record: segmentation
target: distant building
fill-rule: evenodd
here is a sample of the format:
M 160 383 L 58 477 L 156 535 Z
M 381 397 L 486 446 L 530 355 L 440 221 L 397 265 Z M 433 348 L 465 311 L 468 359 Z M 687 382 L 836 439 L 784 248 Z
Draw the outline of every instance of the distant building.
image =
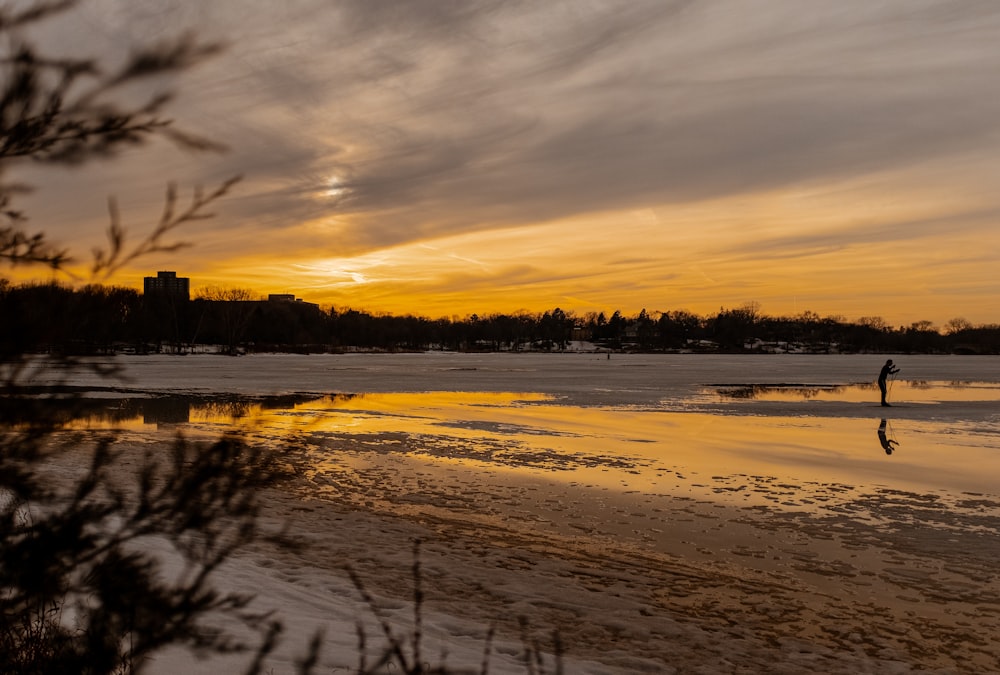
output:
M 318 304 L 310 303 L 298 298 L 293 294 L 269 294 L 267 298 L 268 302 L 273 302 L 294 303 L 298 305 L 307 306 L 318 308 Z
M 190 279 L 186 277 L 178 277 L 175 271 L 158 271 L 156 277 L 144 277 L 144 295 L 160 294 L 178 298 L 186 300 L 190 300 Z

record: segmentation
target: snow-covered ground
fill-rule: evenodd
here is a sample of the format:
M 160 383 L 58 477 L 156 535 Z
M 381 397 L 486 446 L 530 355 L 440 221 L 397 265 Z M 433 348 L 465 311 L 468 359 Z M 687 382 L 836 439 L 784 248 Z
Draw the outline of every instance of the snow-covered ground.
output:
M 776 356 L 434 353 L 383 355 L 121 357 L 126 379 L 115 383 L 79 376 L 71 384 L 106 388 L 94 396 L 136 400 L 136 416 L 97 416 L 82 426 L 121 428 L 123 444 L 136 449 L 164 441 L 179 429 L 192 436 L 214 435 L 237 426 L 255 441 L 285 449 L 301 480 L 269 496 L 268 521 L 287 522 L 307 546 L 297 553 L 259 548 L 232 560 L 219 586 L 258 590 L 258 606 L 276 608 L 291 630 L 267 668 L 288 673 L 316 627 L 326 628 L 319 672 L 351 672 L 358 660 L 355 622 L 364 621 L 373 644 L 380 630 L 343 571 L 347 563 L 358 573 L 401 633 L 412 622 L 412 541 L 422 540 L 425 661 L 478 670 L 489 624 L 498 627 L 489 673 L 524 673 L 519 616 L 528 620 L 528 636 L 551 649 L 553 630 L 562 637 L 566 673 L 694 672 L 982 672 L 999 670 L 1000 584 L 994 571 L 1000 525 L 1000 358 L 894 356 L 902 370 L 889 395 L 894 407 L 881 408 L 873 382 L 885 356 Z M 153 672 L 231 672 L 233 661 L 196 663 L 173 651 L 160 657 Z

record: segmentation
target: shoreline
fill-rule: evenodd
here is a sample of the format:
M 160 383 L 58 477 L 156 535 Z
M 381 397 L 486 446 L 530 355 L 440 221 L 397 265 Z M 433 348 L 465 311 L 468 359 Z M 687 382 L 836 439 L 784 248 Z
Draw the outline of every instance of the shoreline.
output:
M 295 561 L 276 559 L 277 567 L 338 573 L 327 561 L 348 559 L 372 590 L 401 604 L 408 603 L 411 539 L 419 537 L 427 609 L 467 623 L 498 622 L 499 637 L 516 641 L 519 616 L 526 616 L 535 635 L 558 631 L 568 658 L 606 667 L 568 672 L 804 672 L 906 672 L 915 665 L 930 672 L 980 672 L 1000 667 L 1000 652 L 989 639 L 1000 627 L 1000 592 L 992 571 L 995 535 L 1000 527 L 997 498 L 970 496 L 961 510 L 923 494 L 887 490 L 850 497 L 817 512 L 726 506 L 704 500 L 670 497 L 643 513 L 630 500 L 604 496 L 603 513 L 584 528 L 573 527 L 573 497 L 584 503 L 598 501 L 593 490 L 517 480 L 501 481 L 493 477 L 489 514 L 471 503 L 426 509 L 427 504 L 448 503 L 428 491 L 419 502 L 385 484 L 386 507 L 363 485 L 363 504 L 301 493 L 282 495 L 272 504 L 308 535 L 306 552 Z M 654 521 L 661 525 L 661 551 L 641 532 Z M 560 531 L 551 517 L 560 502 L 568 519 Z
M 585 673 L 854 672 L 983 672 L 1000 669 L 1000 650 L 990 638 L 1000 629 L 1000 585 L 994 572 L 996 535 L 1000 533 L 1000 497 L 989 495 L 944 496 L 882 487 L 828 485 L 798 486 L 759 477 L 755 488 L 772 498 L 772 506 L 726 504 L 716 500 L 663 494 L 624 493 L 536 477 L 447 465 L 435 472 L 424 457 L 353 454 L 334 482 L 328 476 L 309 476 L 309 451 L 302 451 L 291 460 L 303 470 L 293 484 L 270 492 L 264 518 L 272 524 L 287 523 L 304 547 L 294 554 L 260 546 L 240 556 L 309 597 L 332 587 L 357 614 L 368 612 L 351 595 L 344 567 L 348 563 L 404 632 L 412 610 L 412 545 L 420 539 L 424 607 L 435 646 L 441 639 L 452 657 L 446 664 L 478 668 L 471 654 L 492 622 L 501 648 L 490 673 L 526 673 L 516 656 L 522 616 L 551 659 L 552 634 L 558 631 L 568 673 Z M 321 668 L 349 668 L 357 657 L 351 639 L 321 657 Z M 317 612 L 278 599 L 279 610 L 294 627 Z M 291 672 L 291 656 L 278 653 L 275 672 Z M 276 601 L 265 582 L 259 606 Z
M 695 397 L 726 363 L 636 359 L 606 371 L 604 361 L 556 370 L 536 359 L 440 365 L 436 358 L 328 363 L 332 369 L 312 374 L 283 358 L 254 361 L 281 374 L 235 369 L 227 380 L 212 368 L 193 377 L 213 379 L 232 395 L 285 393 L 287 381 L 306 386 L 347 373 L 358 394 L 214 416 L 187 409 L 186 422 L 125 427 L 119 437 L 128 454 L 161 447 L 180 429 L 193 440 L 240 429 L 250 442 L 281 449 L 296 469 L 295 481 L 267 493 L 263 520 L 273 528 L 287 524 L 305 547 L 296 553 L 257 545 L 237 556 L 219 582 L 259 591 L 258 609 L 276 609 L 289 625 L 288 641 L 268 662 L 276 674 L 294 671 L 293 662 L 317 626 L 327 626 L 328 645 L 317 668 L 337 673 L 357 667 L 356 621 L 364 621 L 374 644 L 379 628 L 348 579 L 345 564 L 356 570 L 394 625 L 403 632 L 413 619 L 412 542 L 420 538 L 428 657 L 477 671 L 490 622 L 498 625 L 492 673 L 526 673 L 519 657 L 522 615 L 529 621 L 528 635 L 552 658 L 554 630 L 565 647 L 566 673 L 730 673 L 982 672 L 1000 670 L 1000 579 L 994 572 L 1000 523 L 1000 497 L 990 481 L 998 437 L 992 385 L 972 392 L 983 401 L 912 402 L 893 418 L 900 449 L 887 458 L 876 435 L 883 409 L 854 401 L 720 400 Z M 191 663 L 172 651 L 157 659 L 153 673 L 216 673 L 218 660 Z M 152 391 L 162 382 L 177 394 L 201 387 L 186 375 L 153 369 L 142 382 Z M 846 380 L 848 362 L 806 359 L 816 380 Z M 931 383 L 953 368 L 945 361 L 909 364 Z M 784 371 L 759 362 L 774 382 L 793 382 Z M 760 371 L 740 372 L 732 381 L 760 382 Z M 871 415 L 839 415 L 846 409 L 870 411 Z M 124 477 L 132 465 L 122 462 L 115 468 Z M 955 379 L 978 376 L 973 367 Z

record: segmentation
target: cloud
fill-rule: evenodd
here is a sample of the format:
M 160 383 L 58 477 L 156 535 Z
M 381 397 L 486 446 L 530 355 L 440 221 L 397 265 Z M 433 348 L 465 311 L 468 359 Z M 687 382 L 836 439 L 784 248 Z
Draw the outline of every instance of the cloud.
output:
M 335 165 L 348 179 L 352 198 L 336 207 L 357 218 L 360 245 L 390 245 L 416 238 L 515 224 L 527 224 L 584 213 L 697 200 L 884 171 L 959 153 L 982 153 L 982 139 L 1000 131 L 1000 98 L 991 94 L 996 52 L 986 48 L 984 25 L 996 26 L 997 13 L 986 5 L 937 29 L 930 16 L 898 11 L 855 19 L 849 11 L 826 15 L 832 24 L 802 19 L 798 6 L 770 2 L 769 7 L 787 10 L 741 27 L 746 5 L 721 3 L 655 14 L 649 4 L 620 14 L 609 28 L 606 13 L 584 14 L 570 27 L 555 25 L 532 33 L 523 26 L 544 19 L 521 6 L 517 18 L 494 12 L 446 17 L 462 24 L 448 31 L 463 37 L 477 33 L 488 18 L 505 40 L 436 44 L 417 29 L 407 30 L 400 53 L 420 53 L 425 61 L 370 87 L 393 87 L 363 129 L 381 129 Z M 711 34 L 718 51 L 709 53 L 698 38 Z M 704 6 L 729 7 L 730 13 L 698 11 Z M 351 134 L 350 123 L 333 133 Z
M 801 259 L 805 257 L 850 248 L 878 248 L 887 257 L 892 255 L 893 247 L 903 245 L 927 247 L 935 240 L 946 238 L 954 239 L 961 232 L 986 236 L 993 235 L 1000 217 L 1000 208 L 960 213 L 956 212 L 919 218 L 872 219 L 866 222 L 841 226 L 835 229 L 822 229 L 804 228 L 799 232 L 775 236 L 747 237 L 732 245 L 717 247 L 717 252 L 739 259 L 763 262 L 784 259 Z M 956 250 L 955 254 L 965 259 L 969 258 L 970 251 Z M 974 259 L 982 260 L 981 254 L 976 252 Z
M 714 256 L 768 259 L 827 253 L 846 245 L 909 240 L 948 226 L 965 233 L 981 232 L 983 221 L 968 214 L 995 214 L 1000 111 L 995 75 L 1000 69 L 1000 6 L 992 2 L 941 3 L 918 0 L 816 2 L 723 0 L 691 2 L 652 0 L 575 1 L 306 0 L 217 3 L 176 0 L 155 4 L 91 0 L 66 24 L 49 32 L 61 49 L 108 49 L 112 61 L 132 45 L 189 29 L 229 44 L 226 54 L 169 83 L 181 93 L 173 113 L 181 125 L 231 145 L 227 155 L 188 157 L 162 145 L 74 175 L 31 174 L 40 189 L 31 212 L 69 239 L 104 219 L 104 196 L 113 192 L 132 202 L 137 222 L 154 220 L 166 180 L 208 185 L 240 172 L 247 178 L 197 234 L 214 254 L 248 255 L 261 247 L 274 254 L 343 257 L 468 233 L 539 225 L 648 209 L 664 212 L 703 202 L 737 203 L 735 198 L 868 182 L 894 201 L 927 191 L 975 193 L 976 204 L 955 203 L 926 217 L 893 215 L 882 230 L 858 229 L 847 201 L 840 222 L 804 222 L 800 231 L 764 234 L 755 242 L 742 235 L 750 222 L 736 211 L 701 248 Z M 619 240 L 677 226 L 668 217 L 650 226 L 622 216 L 614 234 Z M 617 260 L 641 259 L 649 254 L 640 248 L 615 252 Z
M 803 10 L 800 3 L 681 2 L 543 3 L 410 1 L 297 2 L 289 8 L 262 1 L 204 8 L 199 2 L 175 0 L 157 11 L 107 2 L 94 2 L 89 27 L 120 45 L 189 26 L 230 40 L 229 53 L 196 73 L 176 117 L 202 123 L 234 148 L 228 157 L 207 163 L 213 174 L 242 171 L 260 184 L 254 210 L 286 214 L 289 224 L 305 217 L 346 213 L 364 217 L 355 236 L 367 245 L 399 243 L 413 236 L 504 224 L 524 224 L 586 212 L 707 198 L 882 169 L 948 153 L 974 150 L 983 137 L 1000 130 L 1000 97 L 989 93 L 1000 58 L 992 44 L 1000 7 L 968 3 L 949 11 L 909 2 L 883 3 L 877 10 L 860 1 Z M 324 204 L 311 199 L 320 176 L 343 175 L 352 199 Z

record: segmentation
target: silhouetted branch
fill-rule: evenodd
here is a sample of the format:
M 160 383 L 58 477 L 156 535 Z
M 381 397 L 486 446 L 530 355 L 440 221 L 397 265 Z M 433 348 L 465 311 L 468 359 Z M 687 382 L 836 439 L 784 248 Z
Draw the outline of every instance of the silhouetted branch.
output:
M 88 59 L 48 59 L 38 55 L 30 45 L 14 41 L 10 55 L 0 60 L 7 70 L 0 101 L 0 160 L 30 157 L 34 160 L 75 164 L 99 156 L 106 156 L 123 146 L 140 144 L 157 132 L 185 148 L 193 150 L 223 150 L 224 146 L 213 140 L 171 128 L 172 121 L 160 117 L 161 110 L 173 98 L 169 91 L 155 92 L 144 104 L 132 109 L 123 108 L 105 98 L 109 93 L 132 81 L 188 68 L 220 52 L 219 44 L 197 42 L 191 35 L 185 36 L 136 51 L 117 73 L 103 77 L 95 61 Z M 76 3 L 56 3 L 44 12 L 16 17 L 7 21 L 5 26 L 21 26 L 35 17 L 47 16 Z
M 52 15 L 66 11 L 78 4 L 80 0 L 50 0 L 46 2 L 38 2 L 31 7 L 19 11 L 11 7 L 0 7 L 0 31 L 9 31 L 25 25 L 35 23 Z
M 111 470 L 120 456 L 111 450 L 113 435 L 98 441 L 87 472 L 64 493 L 42 475 L 25 468 L 56 452 L 46 447 L 46 436 L 15 435 L 0 442 L 0 461 L 5 497 L 0 504 L 0 585 L 0 663 L 21 663 L 23 673 L 61 662 L 61 672 L 80 672 L 81 664 L 94 665 L 92 672 L 110 672 L 120 654 L 122 636 L 128 635 L 128 659 L 137 660 L 168 643 L 187 643 L 194 647 L 219 651 L 246 651 L 250 648 L 205 621 L 217 614 L 230 615 L 265 636 L 258 659 L 272 649 L 278 632 L 268 615 L 246 611 L 252 596 L 241 593 L 219 593 L 211 588 L 212 573 L 238 550 L 261 536 L 256 524 L 261 490 L 284 476 L 270 453 L 250 448 L 237 439 L 228 437 L 212 445 L 192 445 L 181 439 L 175 441 L 171 463 L 163 468 L 148 454 L 131 488 L 119 487 Z M 165 537 L 186 561 L 188 572 L 174 582 L 164 581 L 154 555 L 138 552 L 133 544 L 151 537 Z M 38 606 L 71 607 L 78 630 L 62 624 L 56 616 L 37 616 Z M 17 625 L 36 625 L 40 620 L 47 623 L 29 636 Z M 48 641 L 46 653 L 25 642 L 31 638 Z M 45 510 L 30 509 L 30 504 L 48 504 Z M 79 605 L 74 598 L 88 598 Z
M 241 175 L 229 179 L 208 194 L 204 194 L 200 188 L 195 188 L 190 204 L 180 213 L 176 213 L 177 201 L 177 190 L 174 184 L 168 185 L 163 212 L 157 225 L 153 231 L 131 249 L 127 249 L 125 243 L 125 229 L 122 224 L 117 202 L 114 198 L 109 198 L 109 210 L 110 224 L 107 232 L 108 244 L 106 249 L 94 249 L 93 254 L 94 260 L 91 273 L 94 278 L 106 278 L 137 258 L 154 253 L 173 252 L 188 246 L 186 242 L 165 243 L 165 237 L 181 226 L 188 223 L 213 218 L 214 214 L 203 210 L 228 193 L 232 186 L 241 180 Z
M 357 627 L 359 660 L 358 675 L 374 675 L 390 669 L 405 675 L 444 675 L 461 672 L 450 669 L 443 664 L 433 666 L 422 660 L 422 644 L 424 637 L 422 632 L 424 599 L 420 558 L 421 541 L 416 538 L 413 549 L 414 560 L 411 568 L 414 584 L 413 598 L 414 623 L 409 636 L 410 656 L 406 652 L 404 641 L 396 635 L 387 616 L 380 608 L 355 571 L 350 566 L 346 568 L 351 581 L 378 622 L 382 633 L 388 645 L 376 663 L 369 667 L 366 658 L 366 635 L 362 624 L 358 622 Z M 521 639 L 523 648 L 522 661 L 527 675 L 547 675 L 544 655 L 537 641 L 529 637 L 527 620 L 520 616 Z M 485 640 L 483 655 L 478 675 L 488 675 L 493 642 L 495 634 L 495 626 L 491 624 Z M 555 675 L 562 675 L 562 661 L 563 651 L 558 633 L 553 635 L 554 647 Z
M 220 52 L 223 47 L 217 43 L 200 43 L 190 33 L 135 52 L 119 72 L 105 84 L 108 89 L 119 86 L 132 80 L 146 78 L 163 73 L 186 69 Z
M 0 258 L 4 259 L 13 265 L 22 264 L 43 264 L 58 269 L 65 265 L 70 259 L 67 251 L 63 249 L 58 249 L 50 244 L 43 233 L 28 234 L 20 229 L 12 227 L 1 227 L 0 232 Z
M 161 116 L 164 107 L 172 98 L 171 91 L 157 91 L 137 107 L 124 107 L 109 99 L 109 94 L 132 82 L 188 68 L 218 53 L 222 47 L 216 43 L 202 43 L 189 34 L 136 50 L 115 73 L 104 75 L 95 61 L 88 58 L 47 58 L 17 35 L 22 28 L 75 7 L 76 0 L 55 0 L 35 3 L 26 9 L 0 8 L 0 31 L 9 39 L 7 53 L 0 58 L 2 81 L 0 85 L 0 179 L 10 163 L 27 157 L 36 162 L 78 164 L 91 159 L 110 156 L 122 148 L 141 144 L 157 134 L 188 150 L 221 151 L 225 147 L 214 140 L 174 128 L 172 121 Z M 130 251 L 124 249 L 124 231 L 116 206 L 112 202 L 108 249 L 96 251 L 92 274 L 104 278 L 137 257 L 156 252 L 171 252 L 185 246 L 181 243 L 164 243 L 164 237 L 181 224 L 210 217 L 204 207 L 224 195 L 238 179 L 231 179 L 207 196 L 196 190 L 190 206 L 178 216 L 172 212 L 176 204 L 176 188 L 169 186 L 164 218 L 148 237 Z M 29 233 L 24 227 L 25 215 L 11 206 L 12 196 L 26 188 L 0 182 L 0 214 L 9 221 L 0 231 L 0 257 L 14 264 L 44 264 L 59 270 L 72 261 L 67 252 L 50 244 L 42 233 Z
M 150 653 L 172 642 L 201 651 L 254 653 L 252 671 L 274 647 L 281 627 L 268 613 L 250 611 L 251 594 L 217 592 L 212 586 L 213 573 L 237 551 L 256 539 L 280 540 L 281 535 L 261 531 L 258 518 L 262 490 L 285 477 L 273 455 L 228 436 L 211 445 L 194 445 L 178 437 L 166 463 L 147 454 L 134 473 L 119 473 L 118 438 L 113 434 L 85 443 L 82 433 L 57 441 L 80 398 L 59 388 L 84 371 L 113 376 L 118 369 L 57 354 L 46 360 L 31 357 L 28 320 L 5 315 L 0 336 L 0 397 L 4 428 L 0 436 L 0 672 L 132 674 Z M 172 95 L 159 91 L 137 107 L 120 106 L 108 94 L 128 83 L 188 67 L 218 51 L 218 46 L 199 43 L 189 35 L 137 51 L 118 72 L 105 77 L 92 59 L 46 58 L 19 34 L 21 29 L 77 5 L 74 0 L 52 1 L 0 6 L 0 10 L 0 136 L 0 258 L 11 264 L 34 263 L 61 269 L 70 261 L 68 253 L 52 245 L 44 234 L 25 229 L 26 216 L 11 204 L 27 187 L 6 181 L 6 171 L 19 160 L 76 164 L 142 143 L 157 133 L 188 149 L 219 150 L 219 143 L 177 130 L 160 114 Z M 176 250 L 184 244 L 166 241 L 183 224 L 212 217 L 207 207 L 227 193 L 237 177 L 206 193 L 196 188 L 189 204 L 179 208 L 176 188 L 171 184 L 160 220 L 149 235 L 130 247 L 116 202 L 111 200 L 107 248 L 94 251 L 93 277 L 104 278 L 142 255 Z M 151 541 L 167 542 L 184 565 L 177 579 L 162 574 L 160 557 L 143 545 Z M 225 617 L 234 618 L 262 638 L 254 649 L 212 623 Z M 57 306 L 28 302 L 43 333 L 49 335 L 63 318 Z M 65 460 L 75 462 L 86 458 L 83 473 L 54 478 L 50 464 Z M 26 395 L 29 384 L 42 374 L 57 381 L 50 396 Z M 126 306 L 127 297 L 86 287 L 81 292 Z M 55 299 L 70 291 L 54 284 L 39 288 L 42 296 Z M 0 300 L 11 300 L 8 282 L 0 280 Z

